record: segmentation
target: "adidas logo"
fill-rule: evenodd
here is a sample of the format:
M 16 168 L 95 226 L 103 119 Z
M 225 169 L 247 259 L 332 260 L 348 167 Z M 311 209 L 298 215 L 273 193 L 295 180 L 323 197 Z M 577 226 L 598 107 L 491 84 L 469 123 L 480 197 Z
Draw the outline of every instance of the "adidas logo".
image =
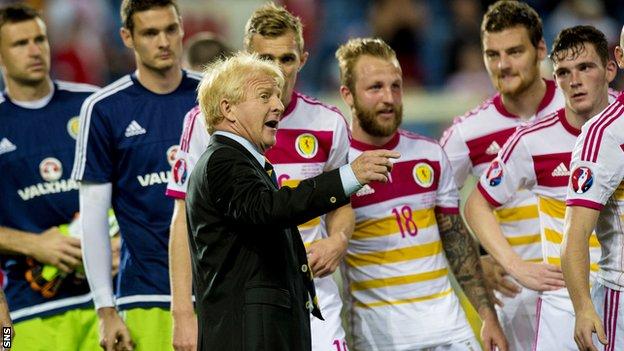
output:
M 134 120 L 132 120 L 130 124 L 127 127 L 125 131 L 125 136 L 128 137 L 144 134 L 146 133 L 146 130 L 142 127 Z
M 6 138 L 3 138 L 0 142 L 0 154 L 7 153 L 16 150 L 17 147 L 10 141 Z
M 375 193 L 375 190 L 371 187 L 368 185 L 364 185 L 361 189 L 357 191 L 355 195 L 358 197 L 359 197 L 372 194 Z
M 570 172 L 566 166 L 562 161 L 553 171 L 551 174 L 554 177 L 559 177 L 563 176 L 567 177 L 570 176 Z
M 485 153 L 489 155 L 497 155 L 501 148 L 499 144 L 495 141 L 493 141 L 486 150 Z

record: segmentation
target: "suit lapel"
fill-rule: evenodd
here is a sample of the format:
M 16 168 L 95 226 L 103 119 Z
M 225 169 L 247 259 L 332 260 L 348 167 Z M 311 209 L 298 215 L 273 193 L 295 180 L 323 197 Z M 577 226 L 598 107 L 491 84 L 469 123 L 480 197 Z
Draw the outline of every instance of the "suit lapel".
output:
M 220 135 L 211 135 L 210 143 L 216 142 L 230 146 L 236 149 L 241 152 L 249 159 L 256 170 L 262 175 L 264 180 L 266 184 L 270 184 L 270 187 L 277 190 L 277 188 L 273 182 L 270 177 L 261 165 L 257 161 L 255 157 L 242 145 L 234 140 L 224 136 Z

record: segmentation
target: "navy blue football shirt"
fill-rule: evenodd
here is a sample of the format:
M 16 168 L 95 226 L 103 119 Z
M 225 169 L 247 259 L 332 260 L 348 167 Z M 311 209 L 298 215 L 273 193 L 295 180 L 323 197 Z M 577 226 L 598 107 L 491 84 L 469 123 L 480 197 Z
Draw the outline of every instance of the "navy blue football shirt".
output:
M 120 267 L 115 294 L 118 308 L 125 309 L 135 307 L 170 306 L 170 293 L 168 271 L 168 246 L 169 228 L 173 207 L 173 200 L 164 195 L 171 167 L 177 151 L 184 116 L 196 103 L 196 91 L 200 77 L 184 71 L 182 81 L 176 90 L 168 94 L 156 94 L 143 87 L 134 74 L 126 76 L 97 92 L 84 103 L 81 113 L 81 128 L 76 149 L 76 155 L 72 179 L 96 183 L 113 183 L 112 206 L 118 220 L 122 239 Z

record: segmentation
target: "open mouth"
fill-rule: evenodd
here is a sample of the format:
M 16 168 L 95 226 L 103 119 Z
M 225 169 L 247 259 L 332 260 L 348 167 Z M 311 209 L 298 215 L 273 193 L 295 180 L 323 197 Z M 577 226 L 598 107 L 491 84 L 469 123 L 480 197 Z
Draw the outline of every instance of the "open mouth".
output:
M 264 125 L 270 128 L 277 128 L 279 122 L 277 121 L 279 120 L 272 120 L 265 122 L 265 124 Z

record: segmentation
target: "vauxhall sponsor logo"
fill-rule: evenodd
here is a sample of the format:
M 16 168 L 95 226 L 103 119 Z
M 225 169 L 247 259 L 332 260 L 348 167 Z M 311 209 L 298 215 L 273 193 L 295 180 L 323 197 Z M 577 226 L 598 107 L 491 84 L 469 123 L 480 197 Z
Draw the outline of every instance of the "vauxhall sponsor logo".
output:
M 40 183 L 29 186 L 24 188 L 17 191 L 22 200 L 27 201 L 37 197 L 50 194 L 54 194 L 66 192 L 76 190 L 78 190 L 78 182 L 72 179 L 63 179 L 57 181 Z
M 153 172 L 142 175 L 138 175 L 137 178 L 141 186 L 144 187 L 160 184 L 167 184 L 169 179 L 172 175 L 170 170 L 168 171 Z M 180 145 L 173 145 L 168 148 L 165 154 L 167 161 L 171 167 L 174 165 L 176 159 L 176 155 Z
M 63 172 L 63 167 L 61 161 L 53 157 L 47 157 L 41 161 L 39 167 L 40 175 L 44 182 L 31 185 L 17 191 L 22 200 L 27 201 L 40 196 L 78 190 L 78 184 L 75 180 L 69 179 L 61 179 Z

